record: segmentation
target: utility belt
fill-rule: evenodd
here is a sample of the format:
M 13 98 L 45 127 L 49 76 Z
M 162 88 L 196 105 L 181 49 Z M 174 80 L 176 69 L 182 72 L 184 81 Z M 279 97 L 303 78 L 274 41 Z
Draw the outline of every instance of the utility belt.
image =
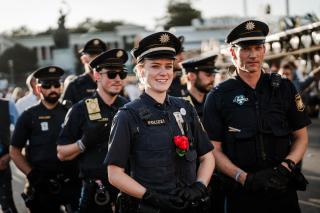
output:
M 147 203 L 140 199 L 135 198 L 124 193 L 120 192 L 118 195 L 116 203 L 116 213 L 163 213 L 160 208 Z M 209 212 L 210 208 L 210 197 L 208 196 L 206 197 L 201 199 L 197 201 L 190 203 L 189 207 L 185 210 L 182 212 L 187 213 L 196 213 L 200 212 L 204 213 Z M 175 212 L 170 212 L 173 213 Z
M 82 181 L 84 182 L 83 187 L 85 188 L 84 191 L 88 192 L 88 194 L 84 196 L 92 196 L 94 197 L 94 201 L 97 205 L 102 206 L 106 205 L 110 203 L 112 199 L 111 198 L 109 187 L 109 184 L 105 183 L 99 179 L 93 179 L 89 178 Z

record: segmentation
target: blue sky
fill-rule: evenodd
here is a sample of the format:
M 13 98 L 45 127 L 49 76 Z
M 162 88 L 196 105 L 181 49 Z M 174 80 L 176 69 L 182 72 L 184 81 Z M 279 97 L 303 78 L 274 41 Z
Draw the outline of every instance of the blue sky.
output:
M 107 21 L 113 20 L 117 20 L 144 25 L 151 29 L 155 26 L 155 19 L 164 16 L 166 11 L 167 0 L 66 0 L 71 7 L 71 11 L 66 22 L 66 26 L 74 26 L 81 21 L 88 17 L 95 19 L 99 19 Z M 61 0 L 3 0 L 0 6 L 0 19 L 2 20 L 0 26 L 0 32 L 16 28 L 22 25 L 25 25 L 34 30 L 39 31 L 47 29 L 49 26 L 56 27 L 57 19 L 59 15 L 58 11 L 61 6 Z M 201 10 L 204 18 L 226 15 L 243 15 L 243 0 L 192 0 L 194 7 Z M 272 9 L 272 14 L 277 15 L 285 15 L 285 0 L 247 0 L 247 10 L 249 16 L 257 16 L 262 13 L 263 6 L 269 3 Z M 290 0 L 290 12 L 292 15 L 303 14 L 307 12 L 313 12 L 320 16 L 320 0 Z

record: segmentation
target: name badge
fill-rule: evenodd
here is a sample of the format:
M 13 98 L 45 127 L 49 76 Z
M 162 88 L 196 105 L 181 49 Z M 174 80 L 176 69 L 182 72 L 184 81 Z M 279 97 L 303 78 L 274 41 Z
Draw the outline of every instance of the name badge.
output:
M 92 99 L 86 99 L 85 102 L 87 110 L 89 117 L 90 120 L 97 120 L 102 118 L 101 114 L 100 113 L 100 109 L 98 101 L 98 99 L 96 98 Z
M 183 130 L 183 125 L 184 121 L 182 116 L 181 113 L 182 112 L 173 112 L 173 114 L 180 130 L 183 136 L 184 134 L 185 136 L 184 128 Z
M 158 125 L 162 125 L 166 123 L 165 120 L 166 119 L 159 119 L 157 120 L 149 120 L 145 121 L 147 122 L 147 125 L 152 126 Z

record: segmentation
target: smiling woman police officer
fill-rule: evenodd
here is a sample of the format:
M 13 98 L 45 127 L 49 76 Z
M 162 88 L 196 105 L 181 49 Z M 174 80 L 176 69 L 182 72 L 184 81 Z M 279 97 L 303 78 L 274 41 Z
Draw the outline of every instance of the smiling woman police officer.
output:
M 177 212 L 184 209 L 190 202 L 194 203 L 207 196 L 206 188 L 214 168 L 214 161 L 212 153 L 212 147 L 195 111 L 187 101 L 167 95 L 167 91 L 172 81 L 173 75 L 173 64 L 176 52 L 180 47 L 180 41 L 173 35 L 167 32 L 159 32 L 148 36 L 141 40 L 138 47 L 132 50 L 132 54 L 137 59 L 136 71 L 145 91 L 138 99 L 128 104 L 116 114 L 111 131 L 109 145 L 109 151 L 106 159 L 110 183 L 131 197 L 130 212 L 152 212 L 151 209 L 162 212 Z M 130 164 L 130 176 L 125 173 L 128 160 Z M 199 170 L 196 172 L 196 161 L 198 157 L 200 163 Z

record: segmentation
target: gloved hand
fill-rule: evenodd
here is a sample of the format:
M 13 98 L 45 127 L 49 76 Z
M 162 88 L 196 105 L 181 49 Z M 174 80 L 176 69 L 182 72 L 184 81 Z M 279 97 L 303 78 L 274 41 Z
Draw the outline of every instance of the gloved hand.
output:
M 105 122 L 101 122 L 97 121 L 98 122 L 89 122 L 89 123 L 85 128 L 81 140 L 86 149 L 89 149 L 100 143 L 101 143 L 105 142 L 102 140 L 104 139 L 103 134 L 107 134 L 106 128 L 105 126 Z
M 33 169 L 27 174 L 27 178 L 31 186 L 36 187 L 42 184 L 43 182 L 44 184 L 45 179 L 42 173 L 38 170 L 34 168 L 35 169 Z
M 262 170 L 255 173 L 248 173 L 245 181 L 244 186 L 245 190 L 249 191 L 250 192 L 256 192 L 263 191 L 267 190 L 268 186 L 268 181 L 272 174 L 272 169 L 265 169 L 267 170 Z
M 291 172 L 284 166 L 281 164 L 280 163 L 277 167 L 273 168 L 271 176 L 268 181 L 267 186 L 269 190 L 277 192 L 285 192 L 288 188 L 289 182 L 292 176 Z
M 166 194 L 158 193 L 149 189 L 147 189 L 147 190 L 144 195 L 143 194 L 142 200 L 151 205 L 157 208 L 161 209 L 165 211 L 181 211 L 185 209 L 186 207 L 186 205 L 184 201 L 179 197 L 175 195 Z
M 185 200 L 189 201 L 191 202 L 200 200 L 200 199 L 205 197 L 208 195 L 208 191 L 207 188 L 203 183 L 199 182 L 194 182 L 192 185 L 184 187 L 180 189 L 178 189 L 177 195 Z

